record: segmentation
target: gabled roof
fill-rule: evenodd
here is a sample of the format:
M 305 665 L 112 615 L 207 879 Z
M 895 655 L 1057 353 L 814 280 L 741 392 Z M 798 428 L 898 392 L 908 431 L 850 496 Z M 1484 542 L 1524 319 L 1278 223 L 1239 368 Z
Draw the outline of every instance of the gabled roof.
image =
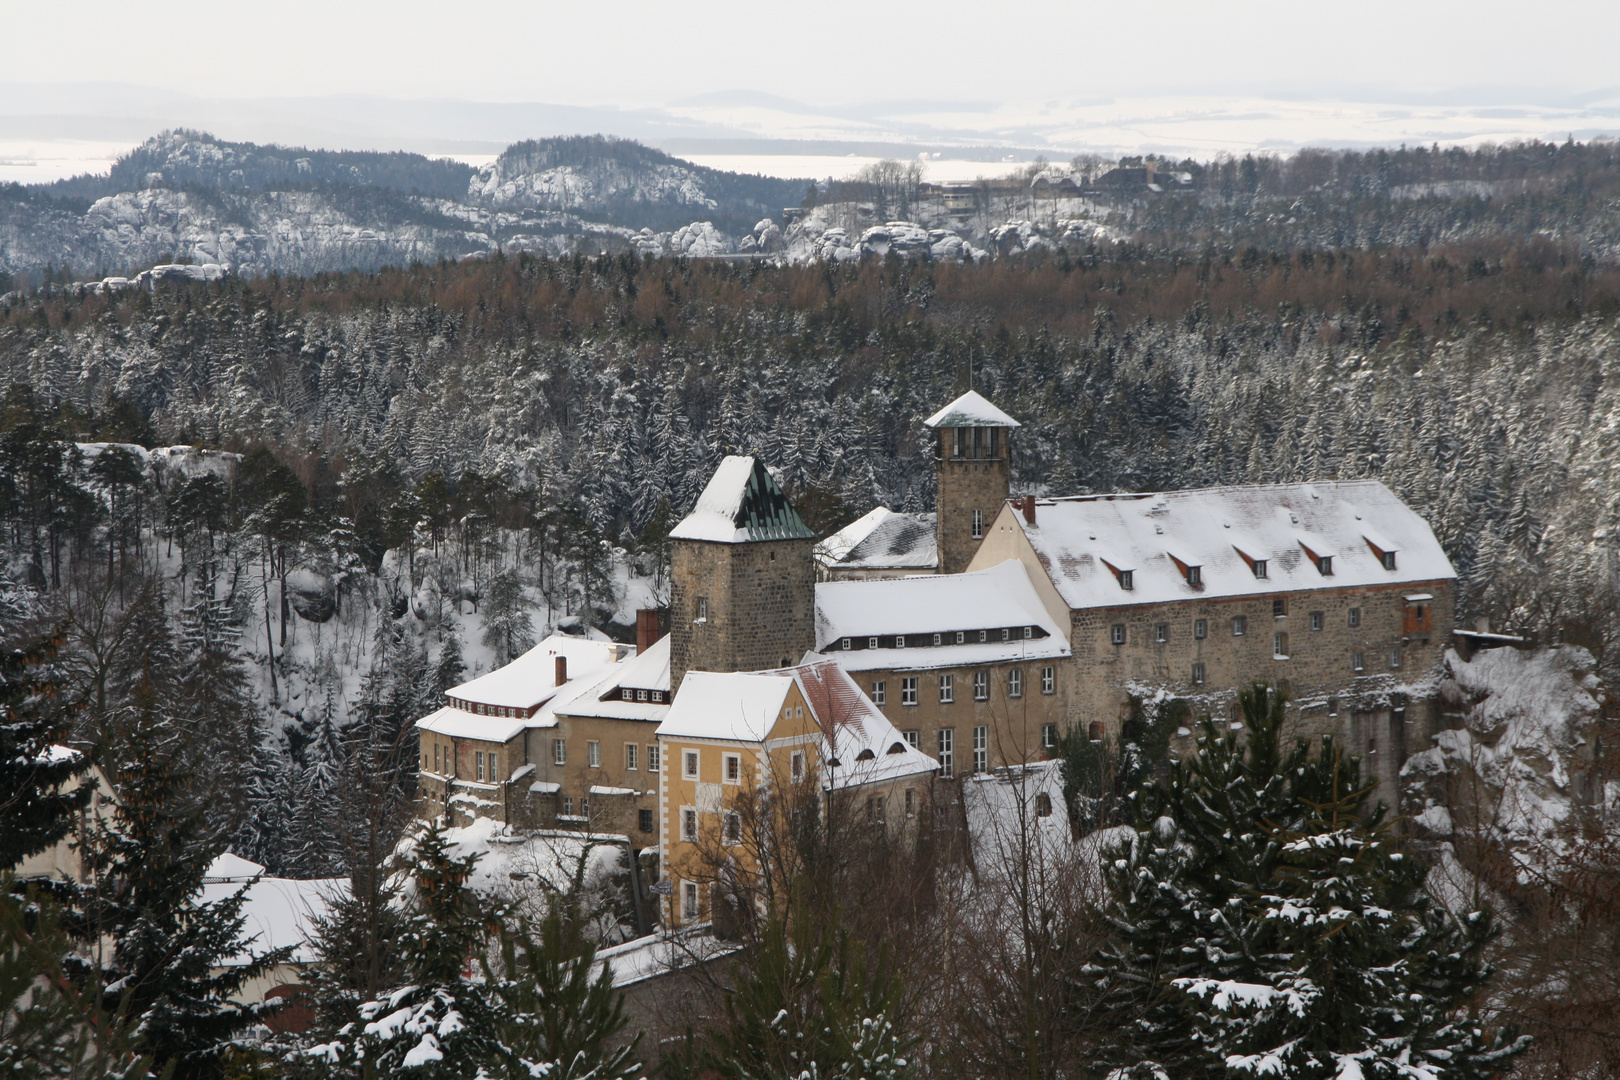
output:
M 446 691 L 449 697 L 500 707 L 531 709 L 548 699 L 557 689 L 555 678 L 556 657 L 566 657 L 568 682 L 590 677 L 613 666 L 622 655 L 623 647 L 612 643 L 553 633 L 531 649 L 504 666 Z
M 690 512 L 669 534 L 671 538 L 729 543 L 792 539 L 815 539 L 815 534 L 805 526 L 763 464 L 756 458 L 736 455 L 724 458 Z
M 753 742 L 763 741 L 772 729 L 794 682 L 791 676 L 777 674 L 729 673 L 690 671 L 685 676 L 666 717 L 657 730 L 659 736 L 725 739 Z
M 834 652 L 838 664 L 849 671 L 938 667 L 1069 655 L 1068 636 L 1041 602 L 1023 564 L 1011 559 L 995 566 L 962 574 L 921 576 L 883 580 L 830 582 L 816 584 L 816 637 L 818 650 L 830 649 L 847 636 L 862 646 L 869 637 L 880 637 L 880 647 Z M 1031 625 L 1045 630 L 1047 637 L 978 643 L 975 637 L 958 646 L 949 637 L 942 646 L 932 646 L 932 634 Z M 891 648 L 893 635 L 914 636 L 919 644 L 903 648 Z
M 880 506 L 816 545 L 815 558 L 824 566 L 845 570 L 866 569 L 924 570 L 937 568 L 936 515 L 898 513 Z
M 612 693 L 623 688 L 667 691 L 670 687 L 670 636 L 666 635 L 643 652 L 614 666 L 602 678 L 575 694 L 561 693 L 539 713 L 531 726 L 552 726 L 556 715 L 637 720 L 657 722 L 664 719 L 670 707 L 668 703 L 639 702 L 618 699 L 604 700 Z
M 800 666 L 782 670 L 792 673 L 831 747 L 830 762 L 823 762 L 822 787 L 840 789 L 911 775 L 924 775 L 936 771 L 939 762 L 911 745 L 841 667 L 831 659 L 810 654 Z
M 1408 584 L 1455 578 L 1455 571 L 1427 523 L 1378 481 L 1363 480 L 1217 488 L 1150 494 L 1124 494 L 1036 500 L 1033 525 L 1022 512 L 1001 515 L 1022 530 L 1064 602 L 1072 609 L 1156 603 L 1182 599 L 1271 594 L 1295 590 Z M 1397 569 L 1387 571 L 1366 541 L 1372 531 L 1397 555 Z M 1201 568 L 1201 586 L 1189 585 L 1171 555 Z M 1132 590 L 1125 591 L 1103 560 L 1133 571 Z M 1323 576 L 1306 550 L 1332 558 L 1332 576 Z M 1250 560 L 1266 560 L 1267 578 L 1256 578 Z
M 973 427 L 997 427 L 1018 428 L 1020 424 L 977 392 L 970 390 L 925 420 L 924 425 L 930 428 Z

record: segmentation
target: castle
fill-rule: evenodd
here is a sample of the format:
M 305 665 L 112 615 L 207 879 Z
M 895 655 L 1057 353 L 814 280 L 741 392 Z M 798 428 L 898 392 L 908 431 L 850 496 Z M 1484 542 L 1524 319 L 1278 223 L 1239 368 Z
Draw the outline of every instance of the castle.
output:
M 1010 451 L 1019 423 L 973 391 L 923 421 L 934 434 L 938 508 L 931 519 L 879 509 L 819 544 L 758 458 L 727 457 L 670 538 L 673 588 L 666 635 L 657 612 L 641 613 L 636 648 L 554 635 L 511 664 L 449 691 L 445 706 L 418 722 L 423 816 L 493 817 L 521 826 L 582 827 L 629 836 L 632 847 L 656 846 L 679 887 L 666 915 L 671 924 L 701 917 L 707 903 L 694 878 L 674 872 L 707 844 L 737 843 L 731 800 L 750 785 L 806 781 L 854 793 L 896 823 L 927 805 L 936 783 L 1044 757 L 1064 731 L 1077 729 L 1098 740 L 1117 736 L 1141 709 L 1169 699 L 1235 722 L 1236 691 L 1257 680 L 1287 692 L 1297 734 L 1334 733 L 1363 759 L 1388 800 L 1405 755 L 1426 747 L 1437 722 L 1430 686 L 1452 626 L 1456 574 L 1427 524 L 1377 481 L 1318 482 L 1146 494 L 1010 499 Z

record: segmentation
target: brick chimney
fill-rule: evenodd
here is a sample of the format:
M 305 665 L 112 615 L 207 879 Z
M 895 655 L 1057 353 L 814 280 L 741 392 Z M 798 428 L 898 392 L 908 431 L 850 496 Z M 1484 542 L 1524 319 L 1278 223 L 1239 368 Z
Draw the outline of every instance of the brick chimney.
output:
M 636 643 L 638 656 L 643 654 L 664 635 L 668 609 L 648 608 L 638 610 L 636 618 Z
M 555 656 L 555 685 L 559 687 L 568 682 L 567 660 L 566 656 L 562 655 Z
M 1019 501 L 1021 511 L 1027 523 L 1032 526 L 1036 524 L 1036 498 L 1033 494 L 1022 497 Z

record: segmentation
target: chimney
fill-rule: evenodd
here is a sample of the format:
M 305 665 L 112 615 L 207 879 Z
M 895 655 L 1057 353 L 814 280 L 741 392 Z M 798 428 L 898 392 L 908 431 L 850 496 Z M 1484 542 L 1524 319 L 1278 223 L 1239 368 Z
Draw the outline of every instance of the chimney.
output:
M 568 682 L 567 661 L 566 656 L 562 655 L 555 656 L 555 685 L 559 687 Z
M 1022 513 L 1027 523 L 1032 526 L 1036 524 L 1036 498 L 1033 494 L 1024 496 L 1020 501 Z
M 663 636 L 663 627 L 667 609 L 649 608 L 638 610 L 636 618 L 636 643 L 638 656 L 643 654 Z

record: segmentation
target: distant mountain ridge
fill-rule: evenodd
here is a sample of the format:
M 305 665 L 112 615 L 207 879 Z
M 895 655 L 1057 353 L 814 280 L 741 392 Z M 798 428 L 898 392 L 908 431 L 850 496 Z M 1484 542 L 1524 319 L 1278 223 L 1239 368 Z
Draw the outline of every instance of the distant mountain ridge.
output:
M 577 250 L 666 250 L 670 232 L 707 222 L 707 235 L 751 232 L 759 221 L 801 201 L 810 183 L 737 174 L 696 166 L 632 141 L 593 135 L 533 140 L 515 144 L 485 169 L 408 152 L 328 151 L 224 141 L 202 132 L 175 129 L 154 137 L 120 158 L 107 174 L 78 176 L 44 185 L 0 187 L 0 273 L 35 273 L 49 266 L 76 268 L 77 276 L 130 273 L 170 258 L 219 263 L 246 274 L 358 269 L 501 250 L 531 250 L 555 255 Z

